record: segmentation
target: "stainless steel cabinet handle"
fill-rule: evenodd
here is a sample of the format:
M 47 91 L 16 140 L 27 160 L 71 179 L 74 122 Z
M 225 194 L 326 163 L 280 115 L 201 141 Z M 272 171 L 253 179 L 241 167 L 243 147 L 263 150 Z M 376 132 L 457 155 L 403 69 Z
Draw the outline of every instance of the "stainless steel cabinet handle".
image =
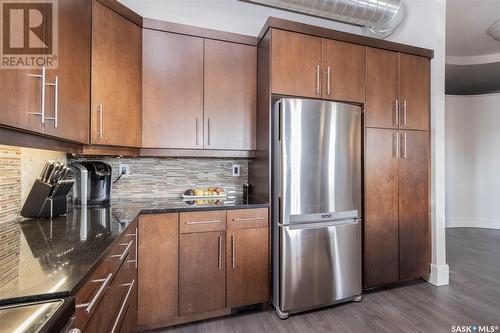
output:
M 54 117 L 45 117 L 46 120 L 53 120 L 54 122 L 54 127 L 57 128 L 58 128 L 58 92 L 59 80 L 57 75 L 55 78 L 55 79 L 54 83 L 46 83 L 47 86 L 51 86 L 54 87 Z
M 111 332 L 112 333 L 114 333 L 118 327 L 118 325 L 122 316 L 129 299 L 130 295 L 135 283 L 135 278 L 131 283 L 122 285 L 124 286 L 128 286 L 129 288 L 126 295 L 124 300 L 121 306 L 118 314 L 116 318 L 115 319 Z
M 126 246 L 122 254 L 112 255 L 109 257 L 116 258 L 114 257 L 119 257 L 120 260 L 123 260 L 126 256 L 128 253 L 131 246 L 133 242 L 133 241 L 128 242 L 130 243 L 123 243 L 119 245 L 124 246 Z
M 197 147 L 199 143 L 198 142 L 198 117 L 196 117 L 195 131 L 196 131 L 195 140 L 195 144 Z
M 134 260 L 129 260 L 129 262 L 134 262 L 135 264 L 135 268 L 139 267 L 138 266 L 138 228 L 135 228 L 135 234 L 127 234 L 127 236 L 132 237 L 132 236 L 135 237 L 135 256 Z
M 110 282 L 113 275 L 112 273 L 109 273 L 107 277 L 105 279 L 101 279 L 93 280 L 90 282 L 97 283 L 102 283 L 100 287 L 97 292 L 89 303 L 82 304 L 76 305 L 76 309 L 77 308 L 85 307 L 85 311 L 90 314 L 90 312 L 95 305 L 97 301 L 101 295 L 104 291 L 106 287 Z
M 265 220 L 265 218 L 263 217 L 251 217 L 247 218 L 233 218 L 232 221 L 237 222 L 255 221 Z
M 42 66 L 42 74 L 28 74 L 28 76 L 41 79 L 41 107 L 40 112 L 30 112 L 27 114 L 41 116 L 41 124 L 45 124 L 45 104 L 46 82 L 46 68 Z
M 218 238 L 218 269 L 221 270 L 222 268 L 222 240 L 220 236 Z
M 400 134 L 398 131 L 397 133 L 393 133 L 393 158 L 400 158 Z
M 407 102 L 405 99 L 403 102 L 403 125 L 406 126 L 407 126 Z
M 209 147 L 211 143 L 210 136 L 210 118 L 207 118 L 207 144 Z
M 403 133 L 403 150 L 402 154 L 399 155 L 403 155 L 401 156 L 406 159 L 407 157 L 407 133 L 405 133 L 407 132 Z
M 316 67 L 316 94 L 320 94 L 320 66 L 319 63 Z
M 99 139 L 103 139 L 103 104 L 99 104 L 98 108 L 99 118 L 98 117 L 99 124 L 98 129 Z
M 399 115 L 400 111 L 399 104 L 399 100 L 396 99 L 395 104 L 395 125 L 398 126 L 399 126 Z
M 330 95 L 331 91 L 331 69 L 329 65 L 327 68 L 327 95 Z
M 236 245 L 235 236 L 233 235 L 231 235 L 232 249 L 232 267 L 235 268 L 236 266 Z
M 218 219 L 214 219 L 212 220 L 194 221 L 186 221 L 186 225 L 206 224 L 220 223 L 222 221 Z

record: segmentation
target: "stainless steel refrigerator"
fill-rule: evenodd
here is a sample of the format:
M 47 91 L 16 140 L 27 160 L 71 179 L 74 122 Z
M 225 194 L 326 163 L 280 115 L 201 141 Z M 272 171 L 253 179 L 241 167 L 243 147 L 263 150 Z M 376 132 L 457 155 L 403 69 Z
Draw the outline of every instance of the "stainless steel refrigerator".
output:
M 350 300 L 361 301 L 361 160 L 361 107 L 350 104 L 308 99 L 283 98 L 273 101 L 272 124 L 272 235 L 273 257 L 273 303 L 280 318 L 287 318 L 289 314 Z

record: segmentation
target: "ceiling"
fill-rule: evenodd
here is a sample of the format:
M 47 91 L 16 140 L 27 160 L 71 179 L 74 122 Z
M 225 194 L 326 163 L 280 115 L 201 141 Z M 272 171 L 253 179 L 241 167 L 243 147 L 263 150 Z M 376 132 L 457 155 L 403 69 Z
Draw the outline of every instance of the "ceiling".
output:
M 446 21 L 446 51 L 447 55 L 456 56 L 473 56 L 497 53 L 500 53 L 500 42 L 496 41 L 486 34 L 487 29 L 496 20 L 500 18 L 500 0 L 446 0 L 446 8 L 447 14 Z
M 500 18 L 500 0 L 446 0 L 447 14 L 446 21 L 446 54 L 447 58 L 446 71 L 446 93 L 458 95 L 483 94 L 500 91 L 500 52 L 500 42 L 495 40 L 485 33 L 492 23 Z

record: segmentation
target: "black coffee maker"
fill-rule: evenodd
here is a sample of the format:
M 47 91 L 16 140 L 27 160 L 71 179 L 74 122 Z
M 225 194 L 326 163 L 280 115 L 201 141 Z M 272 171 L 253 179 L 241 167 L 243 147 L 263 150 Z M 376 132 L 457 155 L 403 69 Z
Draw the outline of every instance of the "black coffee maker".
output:
M 112 167 L 108 164 L 100 161 L 79 161 L 71 164 L 72 171 L 76 182 L 74 188 L 74 201 L 76 205 L 83 206 L 89 205 L 93 206 L 98 205 L 107 205 L 110 201 Z

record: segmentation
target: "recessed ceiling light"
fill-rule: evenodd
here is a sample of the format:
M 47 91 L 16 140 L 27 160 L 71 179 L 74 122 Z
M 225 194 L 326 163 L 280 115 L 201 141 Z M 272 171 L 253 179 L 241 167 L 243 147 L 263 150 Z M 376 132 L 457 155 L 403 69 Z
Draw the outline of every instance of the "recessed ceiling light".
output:
M 488 28 L 487 33 L 490 36 L 494 39 L 498 41 L 500 41 L 500 19 L 498 19 Z

